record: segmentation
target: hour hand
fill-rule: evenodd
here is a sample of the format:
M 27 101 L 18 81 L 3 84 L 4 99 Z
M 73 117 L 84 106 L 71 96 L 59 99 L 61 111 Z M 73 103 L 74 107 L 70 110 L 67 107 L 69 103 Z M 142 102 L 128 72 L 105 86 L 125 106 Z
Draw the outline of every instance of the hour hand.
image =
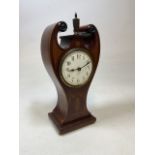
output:
M 68 73 L 69 72 L 71 72 L 75 71 L 75 69 L 71 69 L 67 68 Z

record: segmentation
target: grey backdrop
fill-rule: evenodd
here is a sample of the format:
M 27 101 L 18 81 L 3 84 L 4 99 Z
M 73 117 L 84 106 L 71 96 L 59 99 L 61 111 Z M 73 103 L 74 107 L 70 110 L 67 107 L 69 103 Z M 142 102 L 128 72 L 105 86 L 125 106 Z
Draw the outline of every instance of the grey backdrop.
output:
M 20 155 L 52 155 L 57 155 L 95 155 L 133 155 L 134 153 L 134 0 L 32 0 L 20 0 Z M 101 55 L 97 71 L 88 94 L 88 108 L 97 118 L 97 122 L 94 124 L 63 136 L 58 135 L 53 125 L 48 118 L 47 113 L 53 109 L 57 100 L 57 95 L 55 87 L 48 75 L 42 63 L 40 52 L 40 41 L 43 30 L 49 24 L 63 20 L 68 23 L 68 31 L 64 34 L 68 34 L 72 33 L 72 21 L 75 11 L 77 12 L 82 24 L 83 25 L 91 23 L 96 25 L 100 33 L 101 45 Z

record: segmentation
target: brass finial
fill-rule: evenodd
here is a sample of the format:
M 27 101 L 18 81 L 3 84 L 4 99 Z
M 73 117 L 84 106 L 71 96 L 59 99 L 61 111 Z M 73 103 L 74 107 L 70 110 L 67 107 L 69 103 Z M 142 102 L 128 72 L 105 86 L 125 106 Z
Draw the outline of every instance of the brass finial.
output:
M 75 11 L 75 18 L 77 18 L 77 13 Z
M 79 31 L 80 20 L 81 19 L 77 18 L 77 13 L 75 11 L 75 18 L 73 20 L 74 33 L 78 33 Z

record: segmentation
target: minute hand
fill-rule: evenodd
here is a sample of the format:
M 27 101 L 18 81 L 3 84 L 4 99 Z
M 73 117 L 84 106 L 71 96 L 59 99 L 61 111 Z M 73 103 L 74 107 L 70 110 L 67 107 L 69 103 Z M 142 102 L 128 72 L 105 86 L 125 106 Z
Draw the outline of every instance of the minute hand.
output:
M 88 65 L 90 62 L 87 62 L 84 66 L 80 67 L 79 67 L 76 69 L 70 69 L 72 70 L 67 69 L 67 71 L 72 72 L 77 71 L 75 70 L 81 71 L 81 69 Z
M 83 67 L 82 65 L 81 69 L 88 65 L 90 62 L 86 63 Z

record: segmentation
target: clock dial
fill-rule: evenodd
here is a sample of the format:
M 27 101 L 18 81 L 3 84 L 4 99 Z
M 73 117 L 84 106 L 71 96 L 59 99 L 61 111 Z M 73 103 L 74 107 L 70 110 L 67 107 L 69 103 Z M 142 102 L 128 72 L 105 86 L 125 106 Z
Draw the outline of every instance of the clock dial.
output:
M 65 56 L 62 63 L 61 68 L 61 72 L 63 80 L 68 84 L 72 86 L 79 86 L 83 85 L 87 82 L 91 75 L 93 67 L 92 59 L 91 58 L 85 51 L 78 49 L 79 50 L 75 50 L 66 55 Z

